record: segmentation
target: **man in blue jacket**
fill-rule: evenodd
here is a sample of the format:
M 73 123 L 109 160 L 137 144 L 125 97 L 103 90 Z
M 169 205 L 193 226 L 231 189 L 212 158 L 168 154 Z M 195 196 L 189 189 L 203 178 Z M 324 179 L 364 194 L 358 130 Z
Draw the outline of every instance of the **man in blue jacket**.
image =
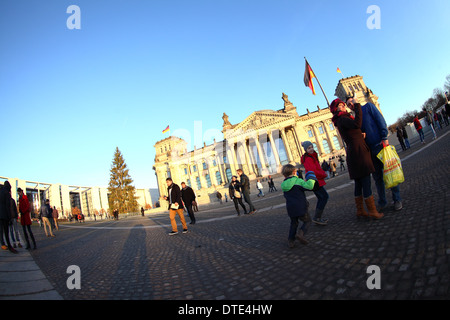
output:
M 383 149 L 383 145 L 388 146 L 389 144 L 387 136 L 388 136 L 388 129 L 384 118 L 376 106 L 370 102 L 361 107 L 363 116 L 362 117 L 362 125 L 361 129 L 366 135 L 365 140 L 371 151 L 372 159 L 376 171 L 372 175 L 374 179 L 376 186 L 379 199 L 378 202 L 378 211 L 381 211 L 387 207 L 387 202 L 386 197 L 385 186 L 383 178 L 383 163 L 377 158 L 377 154 Z M 395 187 L 391 188 L 393 201 L 394 201 L 394 210 L 398 211 L 402 209 L 402 202 L 399 185 Z M 351 110 L 353 108 L 353 98 L 349 97 L 347 100 L 347 104 Z

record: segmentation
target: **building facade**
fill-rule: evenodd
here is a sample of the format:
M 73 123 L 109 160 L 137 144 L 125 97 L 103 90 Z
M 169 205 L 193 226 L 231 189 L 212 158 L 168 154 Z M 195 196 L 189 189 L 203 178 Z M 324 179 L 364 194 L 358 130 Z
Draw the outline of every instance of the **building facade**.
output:
M 178 184 L 184 182 L 195 190 L 200 203 L 207 203 L 215 200 L 216 192 L 221 189 L 225 192 L 224 188 L 230 182 L 233 175 L 237 175 L 236 170 L 241 169 L 252 179 L 280 173 L 282 166 L 288 162 L 299 167 L 304 150 L 301 145 L 303 141 L 311 141 L 321 161 L 335 159 L 340 155 L 345 155 L 344 145 L 338 131 L 331 120 L 332 116 L 328 107 L 323 110 L 319 107 L 311 112 L 308 108 L 306 114 L 299 115 L 296 108 L 289 100 L 288 96 L 283 92 L 282 97 L 284 108 L 277 110 L 265 110 L 255 111 L 242 121 L 235 124 L 231 123 L 228 116 L 224 113 L 222 117 L 223 121 L 223 140 L 209 145 L 205 145 L 201 148 L 188 151 L 186 141 L 178 137 L 172 136 L 157 142 L 154 146 L 156 150 L 155 162 L 153 168 L 155 172 L 160 196 L 167 195 L 166 178 L 170 177 Z M 344 100 L 348 96 L 356 95 L 361 103 L 372 102 L 379 108 L 378 99 L 365 85 L 361 75 L 340 80 L 336 88 L 335 95 Z
M 11 193 L 12 197 L 18 203 L 19 196 L 16 189 L 21 188 L 25 192 L 32 208 L 32 213 L 37 214 L 45 199 L 49 199 L 51 207 L 56 207 L 61 217 L 68 217 L 72 212 L 72 208 L 78 208 L 84 216 L 89 217 L 100 214 L 104 216 L 109 212 L 108 192 L 108 188 L 98 187 L 91 187 L 71 186 L 30 181 L 14 178 L 0 177 L 0 188 L 6 180 L 12 185 Z M 135 193 L 139 206 L 145 208 L 147 204 L 154 206 L 149 189 L 135 189 Z

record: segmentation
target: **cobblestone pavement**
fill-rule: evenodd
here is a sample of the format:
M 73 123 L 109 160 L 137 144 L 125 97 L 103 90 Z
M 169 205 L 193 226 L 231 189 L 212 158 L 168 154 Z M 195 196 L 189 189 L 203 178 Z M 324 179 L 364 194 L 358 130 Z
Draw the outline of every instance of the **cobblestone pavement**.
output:
M 189 233 L 169 237 L 170 225 L 168 214 L 158 214 L 151 217 L 134 217 L 113 221 L 62 225 L 54 238 L 46 238 L 42 229 L 34 228 L 39 248 L 31 253 L 38 265 L 60 295 L 65 299 L 206 299 L 210 300 L 289 299 L 449 299 L 450 225 L 449 219 L 450 161 L 450 128 L 439 132 L 439 139 L 424 145 L 415 144 L 412 149 L 401 153 L 406 181 L 400 186 L 404 209 L 396 213 L 391 209 L 385 211 L 385 218 L 381 220 L 356 219 L 353 196 L 353 184 L 345 173 L 329 180 L 326 188 L 331 196 L 323 216 L 330 220 L 327 226 L 312 225 L 308 234 L 309 244 L 290 249 L 287 244 L 289 221 L 285 208 L 285 201 L 280 189 L 261 198 L 251 193 L 258 211 L 255 215 L 237 217 L 230 203 L 201 208 L 197 215 L 197 225 L 189 225 Z M 73 264 L 81 269 L 81 289 L 68 290 L 67 281 L 70 275 L 66 270 Z M 368 289 L 367 283 L 372 274 L 367 271 L 372 264 L 380 268 L 380 289 Z M 311 206 L 315 208 L 316 200 L 312 193 L 307 193 Z M 282 182 L 278 177 L 276 186 Z

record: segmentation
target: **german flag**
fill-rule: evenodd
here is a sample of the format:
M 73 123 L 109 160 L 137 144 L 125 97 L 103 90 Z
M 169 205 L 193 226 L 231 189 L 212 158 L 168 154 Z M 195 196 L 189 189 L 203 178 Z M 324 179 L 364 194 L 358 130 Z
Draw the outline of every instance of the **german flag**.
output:
M 305 61 L 306 65 L 305 64 L 305 69 L 304 80 L 305 86 L 309 87 L 312 91 L 313 94 L 316 95 L 314 87 L 312 80 L 313 78 L 317 78 L 316 77 L 312 69 L 307 61 Z
M 165 133 L 169 131 L 170 130 L 170 126 L 169 125 L 166 127 L 167 128 L 163 130 L 162 133 Z

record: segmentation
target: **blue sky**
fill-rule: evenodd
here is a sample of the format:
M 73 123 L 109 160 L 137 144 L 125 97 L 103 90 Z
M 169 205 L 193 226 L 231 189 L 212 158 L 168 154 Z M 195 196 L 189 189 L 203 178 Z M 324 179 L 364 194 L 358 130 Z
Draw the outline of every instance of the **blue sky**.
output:
M 202 132 L 222 128 L 222 113 L 227 112 L 231 123 L 241 122 L 255 110 L 283 108 L 281 93 L 285 92 L 301 114 L 317 106 L 326 107 L 325 99 L 318 88 L 316 97 L 303 84 L 304 60 L 305 55 L 319 79 L 330 101 L 341 75 L 335 71 L 338 66 L 345 76 L 362 75 L 366 84 L 377 95 L 388 124 L 395 122 L 404 112 L 418 109 L 432 94 L 434 88 L 442 88 L 450 69 L 449 51 L 450 2 L 441 0 L 423 1 L 300 1 L 230 0 L 224 1 L 112 0 L 106 1 L 60 0 L 48 1 L 1 0 L 0 5 L 0 109 L 3 135 L 0 141 L 0 176 L 52 183 L 87 186 L 108 186 L 110 168 L 116 146 L 122 151 L 136 188 L 156 188 L 156 180 L 152 168 L 155 154 L 154 143 L 169 136 L 161 131 L 170 125 L 172 133 L 177 130 L 188 130 L 198 145 L 202 140 L 201 134 L 194 135 L 194 121 L 201 122 Z M 74 4 L 81 8 L 81 30 L 67 29 L 67 8 Z M 381 11 L 381 30 L 367 29 L 366 22 L 370 16 L 366 11 L 370 5 L 377 5 Z

